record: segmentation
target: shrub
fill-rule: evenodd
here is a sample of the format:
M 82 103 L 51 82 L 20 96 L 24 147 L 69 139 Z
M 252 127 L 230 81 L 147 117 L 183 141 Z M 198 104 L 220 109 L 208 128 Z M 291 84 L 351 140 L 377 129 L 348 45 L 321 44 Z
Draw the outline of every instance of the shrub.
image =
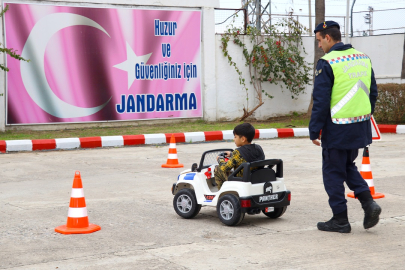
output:
M 378 97 L 375 108 L 374 114 L 373 114 L 378 124 L 379 123 L 394 123 L 396 124 L 401 123 L 405 123 L 405 84 L 400 84 L 389 83 L 385 84 L 378 84 Z

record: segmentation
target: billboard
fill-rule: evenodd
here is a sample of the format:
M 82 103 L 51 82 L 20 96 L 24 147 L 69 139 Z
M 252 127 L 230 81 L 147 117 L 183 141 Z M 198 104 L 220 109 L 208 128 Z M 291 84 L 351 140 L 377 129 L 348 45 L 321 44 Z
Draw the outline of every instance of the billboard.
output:
M 7 107 L 6 112 L 8 125 L 23 124 L 66 123 L 133 120 L 202 117 L 201 72 L 201 11 L 189 10 L 177 10 L 118 8 L 102 8 L 10 3 L 3 2 L 10 7 L 4 16 L 6 47 L 14 49 L 30 62 L 19 61 L 7 55 L 6 64 L 10 70 L 6 76 Z

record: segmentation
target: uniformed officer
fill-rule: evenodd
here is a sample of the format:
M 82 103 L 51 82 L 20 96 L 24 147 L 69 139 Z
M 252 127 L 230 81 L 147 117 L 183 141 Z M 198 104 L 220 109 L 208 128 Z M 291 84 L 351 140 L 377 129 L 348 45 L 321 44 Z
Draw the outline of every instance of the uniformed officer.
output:
M 354 161 L 358 155 L 359 148 L 364 148 L 372 143 L 372 136 L 370 118 L 374 111 L 375 103 L 378 95 L 376 82 L 370 60 L 368 56 L 356 50 L 349 44 L 342 44 L 339 24 L 333 21 L 327 21 L 318 25 L 314 31 L 319 46 L 326 54 L 318 61 L 316 69 L 313 93 L 313 106 L 311 118 L 309 125 L 310 138 L 315 145 L 322 146 L 322 169 L 324 186 L 329 198 L 329 204 L 334 215 L 328 222 L 319 222 L 317 226 L 319 230 L 344 233 L 348 233 L 352 230 L 348 219 L 344 183 L 352 190 L 361 203 L 365 213 L 363 225 L 366 230 L 378 224 L 381 208 L 373 199 L 367 184 L 358 171 Z

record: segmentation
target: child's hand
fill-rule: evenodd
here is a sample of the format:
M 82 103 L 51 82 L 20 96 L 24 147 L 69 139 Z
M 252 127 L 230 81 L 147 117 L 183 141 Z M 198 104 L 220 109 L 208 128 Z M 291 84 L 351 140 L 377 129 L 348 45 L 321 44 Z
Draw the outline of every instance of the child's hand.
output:
M 229 157 L 230 157 L 231 153 L 230 151 L 226 151 L 222 153 L 220 153 L 217 157 L 217 161 L 219 161 L 219 159 L 225 159 L 226 162 Z

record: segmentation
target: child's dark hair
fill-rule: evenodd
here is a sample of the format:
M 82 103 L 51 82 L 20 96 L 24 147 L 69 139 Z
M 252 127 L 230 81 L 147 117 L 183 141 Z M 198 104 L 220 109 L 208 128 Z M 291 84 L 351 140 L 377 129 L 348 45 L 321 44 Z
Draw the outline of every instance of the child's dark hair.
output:
M 245 136 L 246 138 L 249 143 L 252 142 L 253 139 L 255 135 L 255 128 L 249 123 L 238 124 L 234 129 L 232 134 L 240 136 Z

